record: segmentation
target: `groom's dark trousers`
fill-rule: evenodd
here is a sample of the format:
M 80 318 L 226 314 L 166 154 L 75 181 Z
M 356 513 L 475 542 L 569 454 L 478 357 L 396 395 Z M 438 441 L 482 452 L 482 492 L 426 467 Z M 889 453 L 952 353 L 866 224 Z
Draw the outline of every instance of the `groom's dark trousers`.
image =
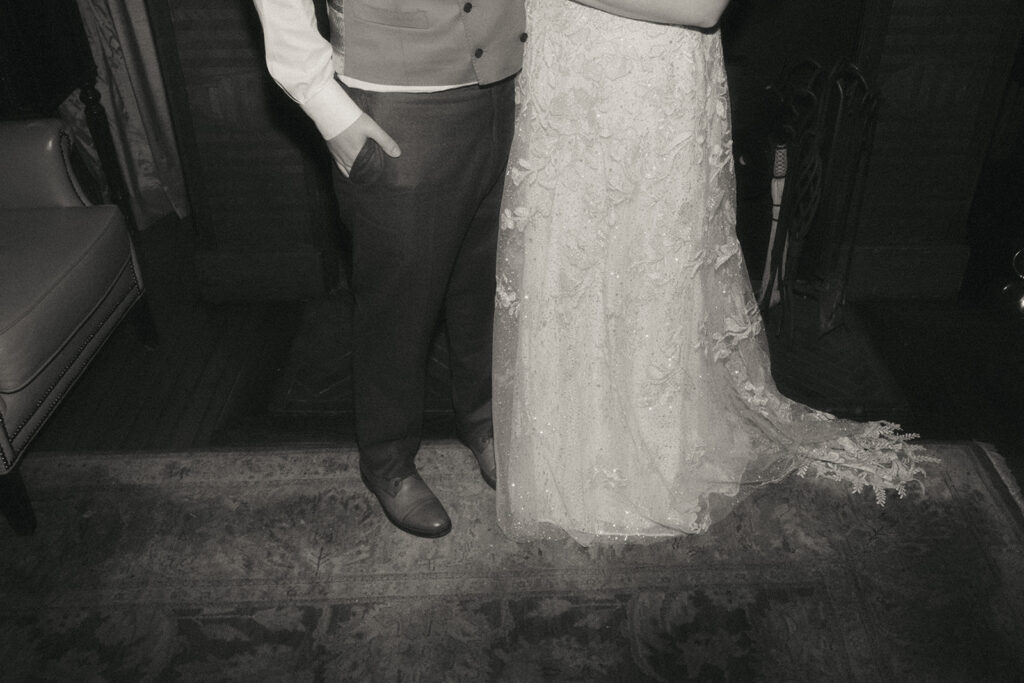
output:
M 354 302 L 353 376 L 357 437 L 363 474 L 379 483 L 415 473 L 413 459 L 420 445 L 428 352 L 439 321 L 443 315 L 448 335 L 457 435 L 473 449 L 491 436 L 491 369 L 496 239 L 504 175 L 513 132 L 514 86 L 512 78 L 485 87 L 471 86 L 434 93 L 390 93 L 348 89 L 356 104 L 396 140 L 403 151 L 398 159 L 386 156 L 375 142 L 369 141 L 355 162 L 349 179 L 335 169 L 335 187 L 342 221 L 350 233 L 352 244 L 351 288 Z

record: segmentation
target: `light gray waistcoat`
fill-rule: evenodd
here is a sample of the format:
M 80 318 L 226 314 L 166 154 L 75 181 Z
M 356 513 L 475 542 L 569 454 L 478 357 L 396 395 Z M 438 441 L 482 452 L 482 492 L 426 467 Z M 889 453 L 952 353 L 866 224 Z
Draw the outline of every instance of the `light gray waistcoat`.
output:
M 329 0 L 328 6 L 335 57 L 335 69 L 341 75 L 376 84 L 420 86 L 447 85 L 477 82 L 485 85 L 515 74 L 521 68 L 525 30 L 525 12 L 523 0 Z

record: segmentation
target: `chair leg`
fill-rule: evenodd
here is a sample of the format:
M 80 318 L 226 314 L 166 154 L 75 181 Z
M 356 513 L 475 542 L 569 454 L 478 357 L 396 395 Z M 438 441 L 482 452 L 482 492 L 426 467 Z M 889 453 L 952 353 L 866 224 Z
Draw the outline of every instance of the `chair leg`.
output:
M 152 349 L 157 347 L 160 343 L 159 333 L 155 323 L 147 297 L 143 296 L 133 307 L 128 316 L 141 341 L 147 348 Z
M 0 509 L 15 533 L 21 536 L 31 535 L 37 527 L 36 517 L 20 471 L 16 469 L 0 477 Z

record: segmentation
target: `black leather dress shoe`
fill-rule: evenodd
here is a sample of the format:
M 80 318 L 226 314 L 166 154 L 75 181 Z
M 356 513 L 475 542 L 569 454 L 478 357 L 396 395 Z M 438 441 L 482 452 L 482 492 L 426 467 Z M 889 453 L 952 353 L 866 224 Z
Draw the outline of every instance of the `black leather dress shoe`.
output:
M 477 461 L 482 476 L 485 481 L 492 489 L 496 489 L 496 467 L 494 446 L 493 439 L 489 439 L 478 449 L 472 449 Z
M 451 521 L 443 506 L 421 477 L 417 474 L 376 484 L 360 470 L 363 482 L 379 501 L 387 518 L 398 528 L 413 535 L 429 538 L 437 538 L 445 535 L 451 531 Z

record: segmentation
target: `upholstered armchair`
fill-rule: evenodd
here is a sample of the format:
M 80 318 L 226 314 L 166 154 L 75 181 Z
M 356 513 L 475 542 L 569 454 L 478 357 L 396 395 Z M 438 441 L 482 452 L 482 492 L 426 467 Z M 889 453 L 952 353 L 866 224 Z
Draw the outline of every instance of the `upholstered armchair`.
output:
M 121 210 L 115 205 L 92 205 L 77 181 L 70 162 L 71 140 L 61 123 L 55 120 L 0 121 L 0 507 L 16 531 L 25 534 L 35 529 L 35 519 L 17 466 L 25 451 L 120 322 L 143 299 L 143 285 L 134 248 Z M 151 335 L 154 329 L 146 308 L 140 307 L 144 332 Z

